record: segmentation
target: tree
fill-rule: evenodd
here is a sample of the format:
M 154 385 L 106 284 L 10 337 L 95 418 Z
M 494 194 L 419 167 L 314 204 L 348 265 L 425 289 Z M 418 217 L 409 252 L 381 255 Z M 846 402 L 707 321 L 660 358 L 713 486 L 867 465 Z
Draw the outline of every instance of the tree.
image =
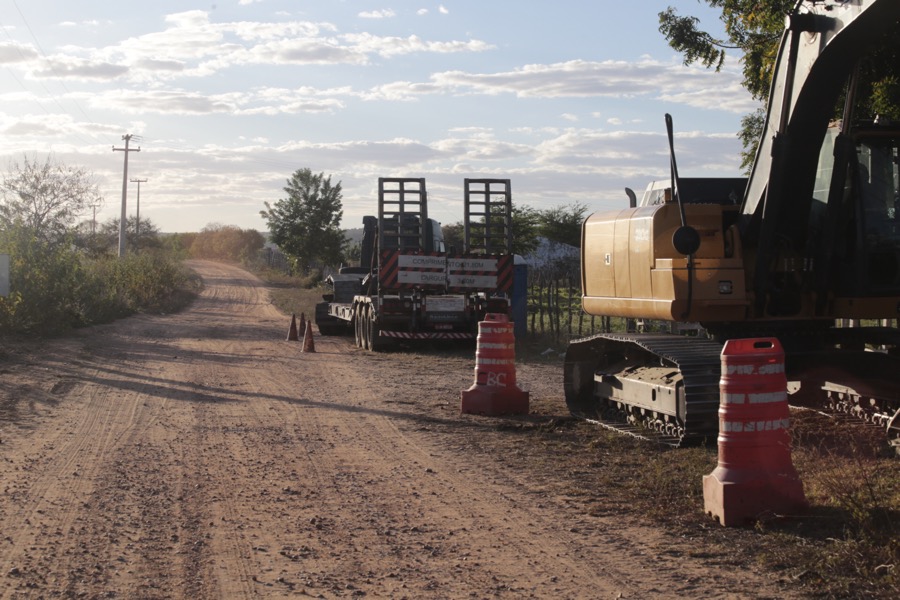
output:
M 565 244 L 576 247 L 581 247 L 581 228 L 588 210 L 587 206 L 579 202 L 575 202 L 568 205 L 555 207 L 541 212 L 538 230 L 541 235 L 551 241 Z
M 82 168 L 68 167 L 48 156 L 42 163 L 26 156 L 21 163 L 11 162 L 0 183 L 0 227 L 5 229 L 17 224 L 25 227 L 45 243 L 61 243 L 72 228 L 77 218 L 91 207 L 100 204 L 101 196 L 90 172 Z
M 452 247 L 457 252 L 462 252 L 464 248 L 464 225 L 461 220 L 457 222 L 441 227 L 445 245 L 449 252 Z
M 265 240 L 262 234 L 252 229 L 243 230 L 235 226 L 212 223 L 205 226 L 201 232 L 193 237 L 189 248 L 191 256 L 198 258 L 210 258 L 246 262 L 257 256 L 258 252 L 263 248 Z
M 292 262 L 294 268 L 305 274 L 314 263 L 334 266 L 340 263 L 345 237 L 339 226 L 342 215 L 342 191 L 340 182 L 332 186 L 331 176 L 325 177 L 323 173 L 315 174 L 307 167 L 296 171 L 287 181 L 287 185 L 284 189 L 288 197 L 277 201 L 272 205 L 265 201 L 266 210 L 260 211 L 260 215 L 267 221 L 270 238 Z
M 698 62 L 709 68 L 721 69 L 728 48 L 742 51 L 744 86 L 763 107 L 743 118 L 739 135 L 744 147 L 742 167 L 749 168 L 755 157 L 756 147 L 764 125 L 765 111 L 773 69 L 786 18 L 796 4 L 796 0 L 703 0 L 711 7 L 721 9 L 721 20 L 725 26 L 727 40 L 720 40 L 698 28 L 699 20 L 695 17 L 678 15 L 672 7 L 659 14 L 660 31 L 667 39 L 671 47 L 683 54 L 686 65 Z M 900 23 L 875 45 L 875 49 L 861 66 L 858 114 L 873 117 L 877 115 L 893 118 L 900 116 Z M 836 116 L 841 113 L 836 106 Z
M 512 253 L 522 255 L 531 254 L 538 246 L 539 227 L 541 220 L 541 213 L 531 207 L 518 205 L 512 202 L 510 218 L 512 229 Z M 490 209 L 501 216 L 504 212 L 504 208 L 500 206 L 495 206 Z M 460 229 L 460 240 L 463 239 L 462 223 L 459 223 Z M 460 241 L 459 250 L 464 246 Z
M 140 218 L 139 226 L 135 216 L 129 216 L 126 220 L 126 248 L 131 252 L 153 249 L 160 247 L 159 234 L 159 229 L 150 219 Z M 112 218 L 102 224 L 97 235 L 104 240 L 105 246 L 110 252 L 118 252 L 119 218 Z
M 512 225 L 512 250 L 513 254 L 524 255 L 532 253 L 538 246 L 540 215 L 539 211 L 528 206 L 523 206 L 513 203 L 511 215 Z

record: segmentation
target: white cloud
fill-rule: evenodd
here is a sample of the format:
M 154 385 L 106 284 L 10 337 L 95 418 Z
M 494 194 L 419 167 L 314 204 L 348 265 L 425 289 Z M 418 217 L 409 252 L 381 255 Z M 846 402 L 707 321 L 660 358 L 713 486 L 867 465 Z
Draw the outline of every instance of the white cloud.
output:
M 345 103 L 340 97 L 354 94 L 348 89 L 317 90 L 310 88 L 289 89 L 283 88 L 264 88 L 249 91 L 209 95 L 177 89 L 142 91 L 114 90 L 89 96 L 87 100 L 92 107 L 110 109 L 129 114 L 198 115 L 230 114 L 235 115 L 262 115 L 331 113 L 344 109 Z
M 400 81 L 378 86 L 363 93 L 362 97 L 367 100 L 394 101 L 412 101 L 423 95 L 439 93 L 443 91 L 440 87 L 432 83 L 416 83 L 404 81 Z
M 125 76 L 129 71 L 128 66 L 102 61 L 94 61 L 71 57 L 57 55 L 45 60 L 39 60 L 32 69 L 31 76 L 38 78 L 49 78 L 72 79 L 95 81 L 102 81 L 115 79 Z
M 0 65 L 5 65 L 32 61 L 38 58 L 39 54 L 32 46 L 13 42 L 0 43 Z
M 91 106 L 98 108 L 114 109 L 127 114 L 142 114 L 155 113 L 173 115 L 195 115 L 215 113 L 235 113 L 237 108 L 234 102 L 224 97 L 207 96 L 197 93 L 171 89 L 155 91 L 113 90 L 101 94 L 93 95 L 90 99 Z
M 448 14 L 449 14 L 449 10 L 443 5 L 440 5 L 438 9 L 440 13 L 445 15 Z
M 67 21 L 61 22 L 57 25 L 62 28 L 70 28 L 93 27 L 95 28 L 101 25 L 101 21 L 94 19 L 89 19 L 78 22 L 72 21 Z
M 397 15 L 395 13 L 392 9 L 385 9 L 381 10 L 377 10 L 371 11 L 361 12 L 357 15 L 361 18 L 368 19 L 380 19 L 391 18 Z
M 336 64 L 367 65 L 373 55 L 386 58 L 415 53 L 432 53 L 437 54 L 482 52 L 495 48 L 488 43 L 478 40 L 427 40 L 415 35 L 404 37 L 379 36 L 371 33 L 342 33 L 330 23 L 291 20 L 280 22 L 235 22 L 213 23 L 205 10 L 192 10 L 165 15 L 166 29 L 126 39 L 117 44 L 99 48 L 64 46 L 44 64 L 33 47 L 21 44 L 0 44 L 0 64 L 20 64 L 36 78 L 84 78 L 98 80 L 126 77 L 135 82 L 152 82 L 187 77 L 206 77 L 236 66 L 249 65 L 315 65 Z M 394 15 L 393 11 L 383 10 L 366 14 L 383 18 Z
M 430 11 L 426 8 L 422 8 L 418 10 L 417 10 L 416 14 L 419 16 L 424 16 L 428 14 L 429 12 Z
M 370 91 L 371 96 L 395 99 L 410 99 L 417 94 L 480 94 L 489 95 L 512 94 L 524 98 L 577 98 L 598 97 L 631 98 L 643 96 L 703 108 L 722 110 L 740 114 L 754 110 L 757 104 L 741 86 L 740 72 L 724 70 L 718 73 L 699 68 L 647 60 L 637 62 L 573 60 L 561 63 L 528 65 L 512 71 L 492 73 L 474 73 L 459 71 L 449 71 L 433 74 L 427 84 L 410 82 L 397 82 L 380 86 Z
M 377 36 L 367 33 L 349 34 L 342 37 L 349 42 L 356 51 L 366 54 L 376 54 L 383 57 L 388 57 L 416 53 L 432 53 L 441 54 L 463 52 L 482 52 L 495 47 L 480 40 L 440 42 L 426 41 L 413 34 L 406 38 Z

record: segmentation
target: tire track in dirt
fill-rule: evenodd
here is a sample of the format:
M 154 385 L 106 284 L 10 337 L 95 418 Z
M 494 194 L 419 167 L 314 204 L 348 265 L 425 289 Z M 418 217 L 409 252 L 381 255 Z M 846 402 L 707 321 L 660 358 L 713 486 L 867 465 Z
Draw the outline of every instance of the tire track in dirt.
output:
M 314 562 L 317 571 L 310 573 L 284 564 L 276 568 L 278 582 L 300 582 L 314 589 L 323 587 L 333 593 L 343 588 L 393 595 L 416 592 L 456 595 L 476 587 L 496 593 L 562 593 L 558 582 L 569 574 L 585 579 L 583 565 L 569 555 L 584 543 L 573 534 L 557 530 L 536 547 L 530 526 L 539 516 L 511 517 L 526 507 L 489 480 L 497 475 L 471 477 L 463 468 L 453 469 L 439 457 L 444 453 L 425 448 L 398 429 L 392 418 L 402 417 L 379 398 L 377 383 L 357 373 L 367 356 L 348 349 L 344 341 L 320 338 L 318 354 L 304 356 L 302 366 L 311 368 L 277 371 L 271 363 L 268 372 L 273 394 L 288 397 L 292 388 L 284 381 L 329 381 L 332 388 L 326 400 L 312 400 L 307 386 L 292 386 L 302 392 L 297 400 L 273 404 L 269 409 L 279 411 L 278 421 L 296 424 L 294 434 L 306 452 L 304 468 L 318 492 L 305 497 L 316 501 L 296 508 L 294 522 L 310 524 L 310 528 L 289 531 L 295 541 L 271 540 L 284 549 L 299 548 L 293 562 Z M 627 577 L 598 568 L 589 587 L 599 594 L 624 589 Z M 328 565 L 334 538 L 340 538 L 342 529 L 352 531 L 352 547 Z M 482 566 L 502 561 L 509 572 L 510 553 L 518 564 L 513 573 Z M 391 557 L 389 574 L 380 573 L 384 566 L 366 556 Z M 309 442 L 328 438 L 332 444 L 314 450 Z M 582 587 L 568 587 L 568 593 L 577 595 Z M 292 490 L 293 481 L 288 478 L 283 489 Z M 478 567 L 474 572 L 467 569 L 469 561 Z M 543 534 L 561 526 L 556 521 Z M 516 582 L 531 581 L 531 588 Z
M 589 588 L 600 597 L 624 589 L 627 578 L 601 567 L 586 577 L 583 566 L 571 552 L 583 544 L 558 528 L 560 523 L 549 524 L 493 481 L 497 474 L 480 472 L 469 465 L 446 460 L 445 452 L 422 443 L 415 431 L 433 420 L 423 416 L 403 415 L 390 408 L 380 396 L 378 383 L 366 372 L 367 356 L 353 350 L 322 360 L 317 357 L 306 360 L 316 369 L 308 376 L 351 384 L 357 393 L 352 402 L 334 404 L 332 412 L 347 412 L 346 418 L 337 419 L 331 439 L 342 440 L 345 448 L 356 447 L 350 457 L 330 463 L 337 497 L 356 497 L 352 504 L 336 507 L 335 513 L 354 516 L 354 537 L 369 547 L 382 545 L 381 555 L 394 556 L 396 587 L 374 590 L 389 594 L 418 593 L 458 596 L 477 588 L 483 592 L 518 595 L 551 594 L 567 598 Z M 334 566 L 333 577 L 345 572 L 373 572 L 363 556 L 359 564 Z M 394 419 L 411 419 L 416 439 L 400 430 Z M 327 341 L 329 350 L 341 350 L 341 342 Z M 581 583 L 563 582 L 575 573 Z M 536 532 L 541 542 L 535 545 Z
M 124 393 L 97 383 L 103 379 L 102 370 L 94 365 L 88 376 L 76 386 L 68 386 L 68 395 L 77 397 L 80 401 L 60 408 L 57 429 L 40 438 L 27 439 L 22 464 L 13 467 L 14 472 L 3 472 L 8 510 L 4 513 L 4 545 L 0 560 L 16 565 L 11 568 L 20 589 L 35 589 L 43 585 L 60 586 L 71 591 L 70 581 L 84 578 L 88 570 L 79 568 L 67 573 L 56 573 L 47 566 L 65 562 L 65 556 L 84 553 L 85 547 L 82 537 L 84 509 L 91 506 L 89 499 L 107 461 L 116 454 L 129 434 L 151 422 L 153 417 L 143 409 L 142 394 L 139 388 Z M 57 371 L 61 377 L 68 374 L 65 359 L 56 362 Z M 90 571 L 91 578 L 100 581 L 102 569 L 95 565 Z M 43 553 L 23 552 L 22 548 L 39 550 Z
M 0 596 L 165 598 L 340 597 L 443 598 L 447 597 L 628 598 L 697 595 L 714 598 L 778 596 L 758 578 L 721 574 L 701 587 L 693 577 L 709 565 L 685 562 L 684 545 L 668 548 L 666 537 L 611 517 L 590 517 L 577 497 L 567 495 L 566 473 L 550 474 L 502 455 L 520 439 L 501 426 L 508 421 L 458 415 L 458 393 L 471 383 L 472 364 L 462 359 L 401 352 L 374 356 L 351 347 L 347 339 L 316 337 L 316 353 L 300 353 L 300 344 L 283 341 L 288 320 L 270 305 L 267 291 L 255 278 L 234 266 L 194 262 L 207 287 L 188 311 L 164 317 L 141 316 L 79 334 L 67 349 L 78 361 L 44 357 L 69 382 L 57 389 L 60 402 L 36 428 L 3 446 L 2 484 L 13 492 L 0 512 L 0 529 L 7 538 L 0 549 Z M 747 582 L 757 586 L 752 593 L 734 592 Z

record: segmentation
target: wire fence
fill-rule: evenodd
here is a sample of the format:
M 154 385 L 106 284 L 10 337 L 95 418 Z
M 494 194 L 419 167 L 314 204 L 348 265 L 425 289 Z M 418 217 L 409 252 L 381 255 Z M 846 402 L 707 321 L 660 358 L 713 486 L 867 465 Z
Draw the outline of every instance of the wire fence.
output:
M 588 315 L 582 310 L 580 274 L 569 270 L 545 269 L 531 269 L 528 275 L 528 334 L 549 338 L 558 343 L 565 343 L 572 339 L 614 330 L 614 320 L 609 317 Z
M 677 324 L 670 322 L 634 319 L 586 314 L 582 307 L 580 272 L 576 269 L 551 267 L 529 270 L 528 280 L 527 333 L 532 337 L 546 339 L 560 345 L 565 344 L 572 340 L 600 333 L 623 332 L 700 332 L 699 324 Z

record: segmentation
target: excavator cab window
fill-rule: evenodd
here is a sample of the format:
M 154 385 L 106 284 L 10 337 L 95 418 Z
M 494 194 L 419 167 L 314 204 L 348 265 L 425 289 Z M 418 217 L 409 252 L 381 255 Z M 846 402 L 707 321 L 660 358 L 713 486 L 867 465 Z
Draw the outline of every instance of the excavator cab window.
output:
M 898 199 L 898 148 L 896 139 L 878 139 L 864 142 L 858 145 L 859 184 L 867 218 L 867 232 L 877 233 L 877 229 L 893 223 L 897 219 Z
M 834 253 L 838 293 L 850 296 L 868 296 L 900 293 L 900 181 L 898 177 L 898 149 L 900 134 L 893 128 L 889 130 L 877 127 L 853 134 L 856 152 L 847 158 L 849 163 L 838 167 L 843 169 L 843 193 L 835 202 L 837 224 Z M 822 146 L 809 217 L 808 256 L 815 256 L 816 247 L 828 238 L 823 236 L 830 188 L 833 182 L 834 156 L 838 129 L 829 129 Z
M 867 260 L 868 282 L 873 291 L 877 289 L 900 287 L 900 213 L 900 188 L 898 180 L 898 137 L 879 137 L 860 140 L 857 145 L 858 168 L 854 182 L 859 200 L 863 250 Z

